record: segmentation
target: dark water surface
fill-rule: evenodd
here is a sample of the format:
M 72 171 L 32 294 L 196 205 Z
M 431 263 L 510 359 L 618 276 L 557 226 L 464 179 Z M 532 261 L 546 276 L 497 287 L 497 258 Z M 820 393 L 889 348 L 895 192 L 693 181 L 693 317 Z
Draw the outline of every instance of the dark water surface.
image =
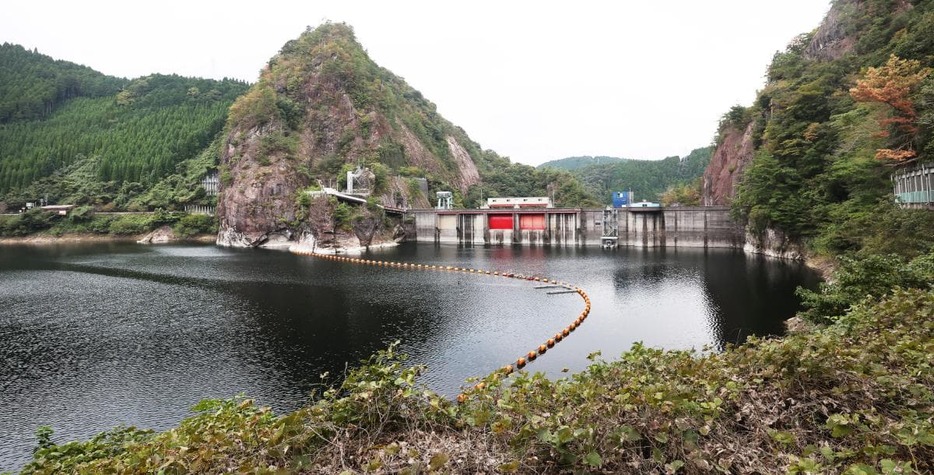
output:
M 177 424 L 201 398 L 228 398 L 242 392 L 281 413 L 302 405 L 325 371 L 335 374 L 398 339 L 413 362 L 430 366 L 423 381 L 436 391 L 454 396 L 466 378 L 486 374 L 533 349 L 576 318 L 584 305 L 576 294 L 550 295 L 530 282 L 457 273 L 414 271 L 343 264 L 278 251 L 225 249 L 212 246 L 145 246 L 132 244 L 98 243 L 0 247 L 0 471 L 19 469 L 29 458 L 37 426 L 52 425 L 56 443 L 85 438 L 122 424 L 163 430 Z M 797 303 L 792 293 L 797 285 L 815 286 L 817 277 L 800 266 L 726 251 L 679 250 L 675 251 L 526 248 L 468 248 L 409 245 L 370 253 L 368 257 L 532 274 L 571 282 L 587 290 L 593 302 L 589 319 L 570 337 L 526 369 L 557 375 L 586 368 L 588 354 L 598 350 L 609 360 L 636 343 L 674 349 L 712 347 L 717 349 L 753 334 L 780 334 L 783 320 L 794 313 Z

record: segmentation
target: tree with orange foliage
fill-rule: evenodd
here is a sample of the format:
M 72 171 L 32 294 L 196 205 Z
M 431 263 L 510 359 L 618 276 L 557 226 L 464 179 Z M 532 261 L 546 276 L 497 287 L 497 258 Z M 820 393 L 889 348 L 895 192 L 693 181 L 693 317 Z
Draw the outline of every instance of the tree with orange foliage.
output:
M 911 95 L 924 78 L 931 72 L 930 68 L 922 68 L 919 61 L 902 59 L 892 54 L 884 66 L 871 67 L 850 91 L 851 96 L 858 102 L 876 102 L 886 104 L 892 108 L 892 115 L 880 121 L 880 125 L 885 129 L 881 135 L 892 139 L 893 148 L 877 149 L 876 159 L 893 161 L 900 164 L 910 162 L 917 158 L 913 143 L 918 133 L 917 114 Z

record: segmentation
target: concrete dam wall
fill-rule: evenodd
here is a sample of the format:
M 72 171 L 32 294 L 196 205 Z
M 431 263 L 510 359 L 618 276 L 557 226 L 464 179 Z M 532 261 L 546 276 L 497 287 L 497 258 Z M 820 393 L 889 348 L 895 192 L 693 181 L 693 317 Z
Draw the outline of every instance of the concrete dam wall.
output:
M 414 236 L 409 237 L 415 241 L 469 245 L 529 245 L 635 247 L 657 248 L 664 247 L 743 248 L 745 236 L 742 228 L 731 220 L 728 207 L 671 207 L 667 208 L 556 209 L 432 210 L 412 210 L 407 214 L 414 215 Z

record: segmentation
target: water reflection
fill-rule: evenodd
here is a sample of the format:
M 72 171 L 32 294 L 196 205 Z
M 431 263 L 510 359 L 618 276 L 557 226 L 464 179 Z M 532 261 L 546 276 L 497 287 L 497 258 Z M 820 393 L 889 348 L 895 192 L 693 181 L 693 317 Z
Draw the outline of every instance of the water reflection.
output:
M 28 458 L 37 425 L 52 424 L 58 441 L 83 438 L 121 424 L 163 429 L 176 424 L 202 398 L 231 396 L 243 392 L 278 411 L 292 410 L 305 402 L 324 371 L 340 376 L 351 365 L 398 339 L 415 364 L 428 364 L 425 381 L 435 390 L 452 396 L 467 377 L 485 374 L 536 347 L 575 318 L 583 306 L 576 294 L 550 295 L 526 281 L 463 274 L 355 266 L 270 251 L 220 249 L 212 246 L 141 246 L 130 244 L 105 243 L 0 248 L 0 401 L 0 469 L 16 469 Z M 572 282 L 588 290 L 594 307 L 585 325 L 529 368 L 560 377 L 562 369 L 579 370 L 588 364 L 587 355 L 596 349 L 613 358 L 636 341 L 667 348 L 720 347 L 750 335 L 780 332 L 782 319 L 794 312 L 793 288 L 814 279 L 798 267 L 730 252 L 616 250 L 531 247 L 471 247 L 408 245 L 372 253 L 370 257 L 533 274 Z

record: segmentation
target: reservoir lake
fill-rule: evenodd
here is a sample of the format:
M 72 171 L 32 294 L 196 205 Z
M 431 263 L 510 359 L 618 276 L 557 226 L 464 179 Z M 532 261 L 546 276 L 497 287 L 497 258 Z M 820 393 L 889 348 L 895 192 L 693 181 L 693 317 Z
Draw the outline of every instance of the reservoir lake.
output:
M 411 363 L 428 365 L 421 381 L 431 389 L 453 397 L 469 377 L 485 375 L 529 352 L 572 322 L 584 307 L 576 293 L 550 294 L 540 283 L 474 274 L 353 265 L 271 250 L 231 249 L 207 245 L 145 245 L 107 242 L 0 246 L 0 471 L 20 469 L 31 457 L 37 427 L 50 424 L 56 444 L 89 437 L 120 425 L 163 430 L 177 425 L 200 399 L 245 395 L 281 414 L 308 402 L 311 390 L 322 387 L 322 372 L 338 377 L 373 353 L 397 341 Z M 754 335 L 781 335 L 784 321 L 798 309 L 795 287 L 816 288 L 818 277 L 802 265 L 743 254 L 734 250 L 525 247 L 469 247 L 406 244 L 365 253 L 364 258 L 461 267 L 538 276 L 568 282 L 584 289 L 593 301 L 589 317 L 572 335 L 525 368 L 557 378 L 586 368 L 589 354 L 599 351 L 611 361 L 638 341 L 652 347 L 717 351 Z

